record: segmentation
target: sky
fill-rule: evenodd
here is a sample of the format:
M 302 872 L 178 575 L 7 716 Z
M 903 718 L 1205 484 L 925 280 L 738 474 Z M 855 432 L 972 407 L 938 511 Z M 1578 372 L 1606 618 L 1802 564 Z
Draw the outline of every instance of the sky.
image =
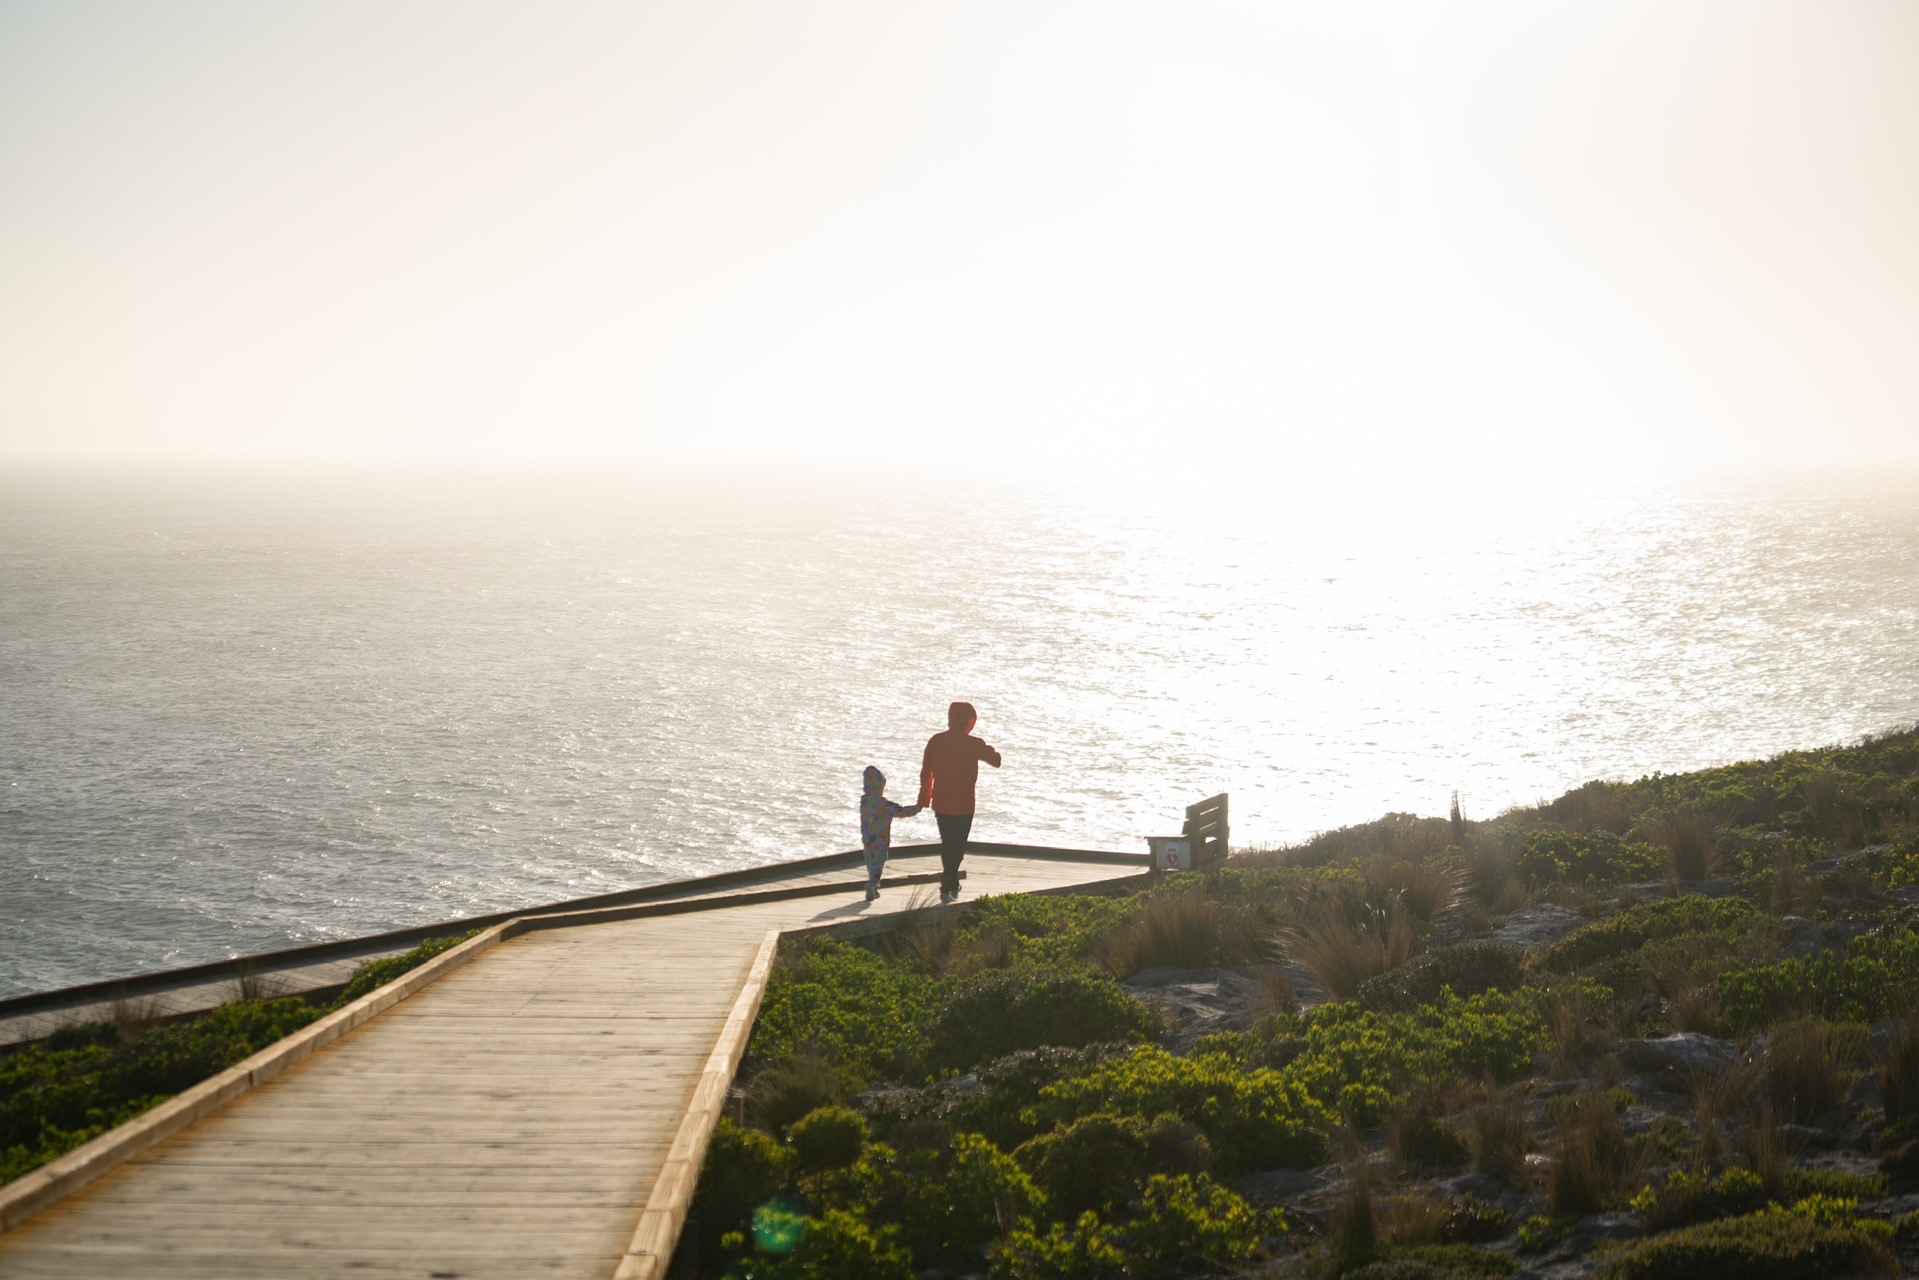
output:
M 530 5 L 482 0 L 294 4 L 0 0 L 0 457 L 847 460 L 1085 467 L 1226 458 L 1260 467 L 1411 465 L 1919 462 L 1919 6 L 1905 0 L 1224 2 L 847 0 Z

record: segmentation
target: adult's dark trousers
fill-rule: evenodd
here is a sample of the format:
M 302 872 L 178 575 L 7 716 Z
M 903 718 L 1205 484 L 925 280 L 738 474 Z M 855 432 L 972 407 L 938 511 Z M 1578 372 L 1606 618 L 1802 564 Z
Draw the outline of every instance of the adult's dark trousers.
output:
M 941 892 L 955 894 L 959 892 L 959 870 L 965 853 L 974 814 L 953 815 L 935 812 L 935 817 L 940 835 L 942 871 Z

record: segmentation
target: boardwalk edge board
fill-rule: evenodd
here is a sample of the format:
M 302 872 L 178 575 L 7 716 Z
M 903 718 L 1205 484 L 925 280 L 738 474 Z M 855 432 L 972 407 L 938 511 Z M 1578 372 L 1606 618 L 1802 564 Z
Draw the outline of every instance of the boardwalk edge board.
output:
M 664 1275 L 690 1207 L 704 1154 L 722 1112 L 730 1084 L 742 1058 L 768 982 L 782 934 L 779 929 L 768 930 L 711 1053 L 627 1249 L 614 1274 L 614 1280 L 659 1280 Z

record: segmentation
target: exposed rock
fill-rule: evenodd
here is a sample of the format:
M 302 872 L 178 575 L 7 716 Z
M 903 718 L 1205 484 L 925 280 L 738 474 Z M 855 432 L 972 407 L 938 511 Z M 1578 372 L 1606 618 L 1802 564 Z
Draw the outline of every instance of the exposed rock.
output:
M 1169 1040 L 1177 1052 L 1186 1052 L 1204 1035 L 1243 1029 L 1264 1014 L 1265 990 L 1260 981 L 1229 970 L 1152 968 L 1143 971 L 1121 984 L 1132 997 L 1155 1008 L 1165 1019 L 1170 1030 Z
M 1588 1252 L 1602 1240 L 1616 1240 L 1634 1237 L 1644 1233 L 1644 1222 L 1637 1214 L 1625 1212 L 1608 1212 L 1587 1217 L 1575 1223 L 1562 1247 L 1565 1251 L 1582 1254 Z
M 1640 1071 L 1690 1071 L 1716 1075 L 1728 1069 L 1737 1060 L 1738 1050 L 1732 1043 L 1695 1032 L 1682 1032 L 1664 1038 L 1626 1040 L 1622 1045 L 1622 1058 L 1627 1066 Z
M 1530 950 L 1551 943 L 1591 921 L 1572 909 L 1550 904 L 1545 904 L 1521 909 L 1509 915 L 1500 926 L 1485 936 L 1487 942 Z
M 1625 1086 L 1643 1105 L 1667 1114 L 1689 1114 L 1695 1107 L 1694 1100 L 1678 1087 L 1673 1077 L 1660 1070 L 1630 1077 Z
M 1237 1192 L 1251 1202 L 1264 1206 L 1291 1203 L 1314 1196 L 1340 1174 L 1337 1166 L 1322 1166 L 1316 1169 L 1299 1170 L 1283 1169 L 1255 1172 L 1235 1179 L 1232 1185 Z
M 1622 1129 L 1629 1135 L 1636 1135 L 1649 1131 L 1661 1120 L 1665 1118 L 1660 1112 L 1643 1105 L 1634 1104 L 1626 1107 L 1618 1117 Z
M 1582 1280 L 1597 1273 L 1602 1265 L 1599 1261 L 1584 1257 L 1538 1264 L 1514 1273 L 1510 1280 Z

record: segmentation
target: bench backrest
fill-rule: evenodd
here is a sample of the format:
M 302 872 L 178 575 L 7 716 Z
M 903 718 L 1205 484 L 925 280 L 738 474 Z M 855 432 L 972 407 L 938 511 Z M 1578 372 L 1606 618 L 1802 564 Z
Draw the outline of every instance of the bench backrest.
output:
M 1197 870 L 1215 869 L 1225 862 L 1228 849 L 1228 795 L 1223 793 L 1187 808 L 1183 834 L 1191 843 L 1192 867 Z

